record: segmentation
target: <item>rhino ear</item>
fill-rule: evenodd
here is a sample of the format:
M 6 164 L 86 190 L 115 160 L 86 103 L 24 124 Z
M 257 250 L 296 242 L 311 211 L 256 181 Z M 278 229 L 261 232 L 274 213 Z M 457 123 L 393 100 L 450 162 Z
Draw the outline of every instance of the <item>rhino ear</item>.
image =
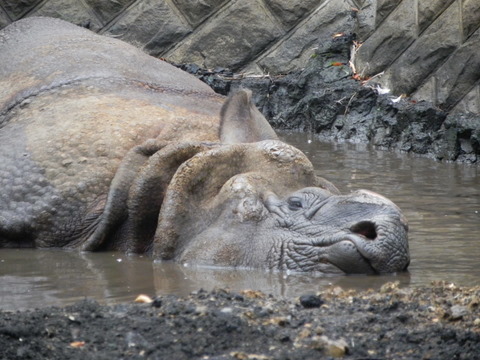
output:
M 252 102 L 251 98 L 252 94 L 250 90 L 246 90 L 242 89 L 229 97 L 224 104 L 221 110 L 221 119 L 219 133 L 220 140 L 224 143 L 247 143 L 270 139 L 278 139 L 274 131 L 268 122 Z

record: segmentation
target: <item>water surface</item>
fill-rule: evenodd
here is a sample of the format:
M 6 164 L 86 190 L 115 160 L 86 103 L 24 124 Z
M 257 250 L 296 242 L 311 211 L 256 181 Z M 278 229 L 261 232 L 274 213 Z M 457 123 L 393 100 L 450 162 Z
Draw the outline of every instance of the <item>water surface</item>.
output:
M 94 298 L 103 303 L 131 301 L 140 293 L 155 295 L 175 294 L 184 295 L 201 288 L 228 287 L 236 291 L 247 289 L 261 290 L 279 296 L 296 296 L 332 285 L 355 289 L 378 288 L 388 281 L 399 281 L 404 286 L 418 286 L 430 284 L 434 280 L 443 280 L 462 285 L 480 285 L 480 166 L 436 162 L 432 160 L 398 153 L 377 151 L 364 145 L 323 143 L 307 134 L 283 134 L 286 141 L 304 151 L 314 164 L 318 174 L 333 182 L 344 193 L 363 188 L 375 191 L 389 198 L 402 208 L 409 220 L 410 228 L 410 249 L 412 260 L 408 273 L 388 276 L 332 276 L 326 277 L 247 270 L 210 269 L 190 267 L 168 262 L 154 263 L 150 258 L 142 256 L 129 256 L 119 253 L 80 253 L 55 250 L 0 249 L 0 309 L 12 310 L 73 303 L 86 297 Z

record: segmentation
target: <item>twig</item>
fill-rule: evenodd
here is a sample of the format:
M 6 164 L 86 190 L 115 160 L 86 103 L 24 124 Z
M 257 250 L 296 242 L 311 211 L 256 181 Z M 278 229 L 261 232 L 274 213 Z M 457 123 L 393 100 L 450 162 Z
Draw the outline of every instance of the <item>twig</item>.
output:
M 347 115 L 349 108 L 354 98 L 357 96 L 358 92 L 355 92 L 350 98 L 345 109 L 344 115 Z

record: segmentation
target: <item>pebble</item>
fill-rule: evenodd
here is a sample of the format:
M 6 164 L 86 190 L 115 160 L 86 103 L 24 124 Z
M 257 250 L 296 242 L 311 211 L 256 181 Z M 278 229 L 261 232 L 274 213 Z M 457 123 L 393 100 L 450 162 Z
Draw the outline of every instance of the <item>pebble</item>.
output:
M 321 306 L 324 302 L 319 296 L 312 294 L 305 294 L 307 295 L 302 295 L 299 300 L 300 300 L 300 304 L 305 308 L 317 308 Z
M 453 321 L 462 319 L 466 314 L 467 316 L 468 311 L 467 307 L 458 305 L 455 305 L 450 308 L 451 314 L 450 319 L 453 320 Z
M 202 315 L 202 316 L 207 314 L 208 312 L 208 307 L 204 305 L 197 305 L 195 309 L 194 314 L 198 315 Z
M 480 302 L 480 298 L 475 296 L 475 297 L 472 298 L 468 305 L 468 308 L 473 311 L 473 310 L 477 310 L 475 309 L 479 308 Z
M 313 336 L 312 339 L 311 346 L 318 350 L 322 350 L 328 356 L 336 358 L 345 356 L 348 352 L 348 345 L 344 339 L 334 340 L 330 339 L 325 336 Z
M 162 302 L 161 298 L 157 297 L 155 298 L 154 298 L 151 304 L 152 306 L 156 308 L 160 308 L 162 306 Z

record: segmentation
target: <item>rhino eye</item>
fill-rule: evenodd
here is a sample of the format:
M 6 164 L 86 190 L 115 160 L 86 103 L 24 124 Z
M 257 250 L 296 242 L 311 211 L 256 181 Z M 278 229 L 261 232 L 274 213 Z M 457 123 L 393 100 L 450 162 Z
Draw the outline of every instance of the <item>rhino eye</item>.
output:
M 292 197 L 287 200 L 287 201 L 289 209 L 293 211 L 296 211 L 302 208 L 303 208 L 302 202 L 300 198 L 296 197 Z

